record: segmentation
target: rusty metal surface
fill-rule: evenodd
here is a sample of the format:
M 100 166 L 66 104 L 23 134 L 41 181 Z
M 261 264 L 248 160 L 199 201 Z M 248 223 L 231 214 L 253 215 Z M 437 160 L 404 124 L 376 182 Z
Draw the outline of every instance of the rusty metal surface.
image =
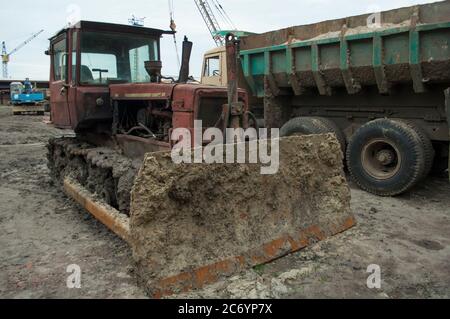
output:
M 177 142 L 170 139 L 173 130 L 179 128 L 185 128 L 191 131 L 192 144 L 195 140 L 194 120 L 202 120 L 202 124 L 204 128 L 213 127 L 219 120 L 222 114 L 222 105 L 227 103 L 227 89 L 223 87 L 209 86 L 193 84 L 174 84 L 152 83 L 145 83 L 143 84 L 117 84 L 110 87 L 112 100 L 115 106 L 117 103 L 117 110 L 124 109 L 133 105 L 133 103 L 147 109 L 147 114 L 155 115 L 159 118 L 169 119 L 171 125 L 168 134 L 163 137 L 164 141 L 159 140 L 155 137 L 137 138 L 132 137 L 124 138 L 123 133 L 118 140 L 121 147 L 129 157 L 142 157 L 145 152 L 152 151 L 158 151 L 166 148 L 170 149 Z M 236 97 L 246 111 L 248 103 L 247 93 L 243 90 L 238 90 Z M 151 108 L 155 103 L 164 107 L 159 110 Z M 113 134 L 117 134 L 116 125 L 116 120 L 113 123 Z
M 231 34 L 226 35 L 226 43 L 227 65 L 227 76 L 228 80 L 227 84 L 228 92 L 228 103 L 230 104 L 238 102 L 237 91 L 238 90 L 237 83 L 237 68 L 238 62 L 237 64 L 238 56 L 238 40 Z
M 189 77 L 189 63 L 192 50 L 193 44 L 192 42 L 188 41 L 187 37 L 185 36 L 182 46 L 182 57 L 181 66 L 179 74 L 178 81 L 180 83 L 185 83 L 188 81 Z
M 238 65 L 240 64 L 239 53 L 239 40 L 231 33 L 226 35 L 225 39 L 226 43 L 227 77 L 227 97 L 228 101 L 227 105 L 223 107 L 224 113 L 223 129 L 224 133 L 227 127 L 237 128 L 242 127 L 241 122 L 244 110 L 243 104 L 239 102 L 238 91 Z
M 74 181 L 67 178 L 64 181 L 64 189 L 67 195 L 73 199 L 94 216 L 98 220 L 120 237 L 128 242 L 130 234 L 129 223 L 129 218 L 112 207 L 93 198 L 89 191 Z
M 110 92 L 112 100 L 156 100 L 160 99 L 164 100 L 168 100 L 172 99 L 173 90 L 177 84 L 153 83 L 134 83 L 132 84 L 118 84 L 110 85 Z
M 50 84 L 51 98 L 51 105 L 52 120 L 55 126 L 61 128 L 70 128 L 76 130 L 80 129 L 85 122 L 92 121 L 109 121 L 112 117 L 112 111 L 110 103 L 109 87 L 70 87 L 63 90 L 64 86 L 63 82 L 54 82 Z M 97 101 L 100 97 L 103 101 L 103 105 L 97 105 Z
M 180 291 L 185 292 L 195 289 L 199 289 L 209 284 L 216 282 L 225 276 L 230 276 L 246 269 L 251 265 L 254 266 L 267 263 L 283 256 L 289 253 L 293 253 L 306 247 L 317 241 L 321 241 L 345 231 L 356 225 L 355 217 L 349 217 L 341 223 L 335 223 L 332 233 L 328 234 L 318 225 L 314 225 L 300 230 L 295 234 L 288 234 L 270 241 L 247 252 L 222 261 L 201 267 L 169 277 L 163 279 L 154 284 L 151 297 L 158 299 L 163 297 L 172 295 Z
M 117 142 L 123 152 L 125 156 L 132 158 L 142 158 L 143 160 L 145 154 L 151 152 L 167 151 L 171 149 L 171 144 L 147 138 L 146 139 L 134 136 L 120 134 L 116 136 Z

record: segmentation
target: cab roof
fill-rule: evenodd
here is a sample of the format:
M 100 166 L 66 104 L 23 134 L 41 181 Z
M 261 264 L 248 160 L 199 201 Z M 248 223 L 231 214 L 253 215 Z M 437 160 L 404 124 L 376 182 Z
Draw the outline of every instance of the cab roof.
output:
M 106 32 L 116 32 L 121 33 L 143 35 L 152 36 L 156 36 L 160 37 L 164 34 L 174 34 L 174 31 L 170 31 L 158 29 L 135 26 L 126 25 L 100 22 L 86 21 L 80 21 L 75 24 L 64 28 L 54 35 L 50 40 L 54 39 L 64 33 L 68 30 L 73 29 L 80 29 L 93 31 Z

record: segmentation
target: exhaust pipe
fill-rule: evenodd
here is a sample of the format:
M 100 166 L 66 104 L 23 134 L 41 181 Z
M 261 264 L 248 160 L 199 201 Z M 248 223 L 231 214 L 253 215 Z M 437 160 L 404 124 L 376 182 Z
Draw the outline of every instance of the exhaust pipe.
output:
M 187 37 L 185 36 L 184 38 L 182 50 L 182 59 L 180 71 L 178 81 L 178 83 L 185 83 L 188 81 L 189 77 L 189 66 L 190 58 L 192 50 L 193 43 L 189 41 Z
M 246 122 L 243 118 L 245 107 L 244 103 L 240 102 L 238 96 L 238 71 L 240 42 L 234 34 L 228 33 L 225 38 L 226 42 L 227 75 L 228 80 L 227 84 L 228 96 L 228 103 L 225 107 L 223 127 L 224 133 L 227 127 L 233 128 L 246 127 Z

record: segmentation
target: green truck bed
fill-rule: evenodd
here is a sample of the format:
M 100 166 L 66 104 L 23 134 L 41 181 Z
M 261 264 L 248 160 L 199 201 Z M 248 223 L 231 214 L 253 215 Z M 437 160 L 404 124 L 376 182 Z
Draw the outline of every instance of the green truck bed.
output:
M 301 95 L 306 91 L 313 89 L 320 95 L 332 95 L 336 88 L 345 88 L 348 94 L 356 94 L 366 86 L 376 86 L 380 94 L 389 93 L 390 88 L 397 85 L 411 85 L 416 93 L 424 92 L 427 86 L 435 84 L 450 84 L 450 1 L 436 3 L 405 8 L 383 12 L 379 15 L 382 24 L 371 24 L 376 16 L 364 15 L 329 21 L 303 26 L 299 26 L 242 38 L 241 51 L 242 67 L 245 79 L 254 96 L 264 98 L 265 90 L 264 82 L 265 78 L 272 91 L 287 88 L 291 89 L 297 95 Z

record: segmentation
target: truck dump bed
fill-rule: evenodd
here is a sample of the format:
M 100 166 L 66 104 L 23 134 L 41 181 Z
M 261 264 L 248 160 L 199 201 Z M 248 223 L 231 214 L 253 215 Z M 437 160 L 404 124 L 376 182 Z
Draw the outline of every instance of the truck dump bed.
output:
M 264 97 L 264 80 L 265 76 L 271 89 L 291 88 L 296 95 L 301 95 L 307 89 L 315 88 L 320 95 L 332 95 L 335 88 L 345 88 L 349 95 L 357 93 L 365 86 L 376 86 L 381 94 L 387 93 L 391 87 L 400 84 L 412 85 L 416 93 L 424 92 L 426 86 L 437 83 L 446 84 L 450 83 L 450 1 L 421 5 L 382 12 L 378 16 L 369 14 L 327 21 L 309 25 L 292 27 L 267 33 L 243 37 L 241 41 L 241 54 L 244 77 L 254 96 Z

